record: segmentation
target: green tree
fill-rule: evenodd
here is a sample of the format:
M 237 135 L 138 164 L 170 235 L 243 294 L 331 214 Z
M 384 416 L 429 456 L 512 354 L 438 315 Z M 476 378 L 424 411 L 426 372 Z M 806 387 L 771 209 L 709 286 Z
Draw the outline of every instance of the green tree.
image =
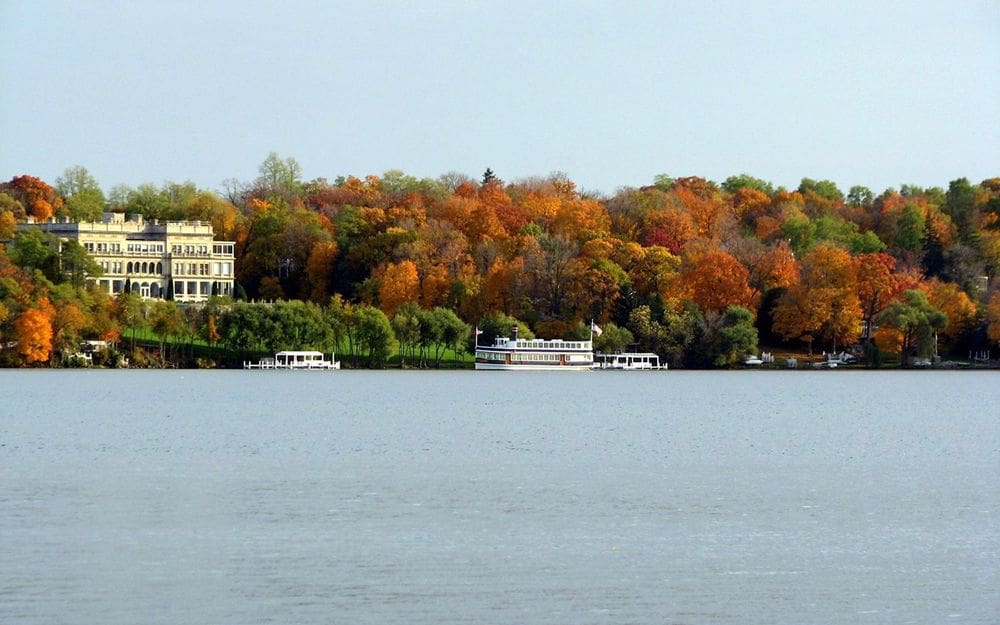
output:
M 62 176 L 56 178 L 55 190 L 66 200 L 62 210 L 76 221 L 99 221 L 106 207 L 106 202 L 104 194 L 95 178 L 83 166 L 77 165 L 65 170 Z
M 720 186 L 729 193 L 734 194 L 741 188 L 745 188 L 754 189 L 762 192 L 770 196 L 774 193 L 774 188 L 772 183 L 752 176 L 748 174 L 744 173 L 743 174 L 728 177 Z
M 399 306 L 391 321 L 392 329 L 397 339 L 401 366 L 405 366 L 407 356 L 414 356 L 418 347 L 423 343 L 422 338 L 420 318 L 421 308 L 414 302 L 406 302 Z
M 901 364 L 906 367 L 914 356 L 927 356 L 933 350 L 937 332 L 944 329 L 948 323 L 948 317 L 930 304 L 925 293 L 920 290 L 909 290 L 904 293 L 901 300 L 893 301 L 878 317 L 879 324 L 899 331 L 902 338 L 900 353 Z
M 270 152 L 258 169 L 260 175 L 257 180 L 257 185 L 269 195 L 281 196 L 289 199 L 299 193 L 302 189 L 301 180 L 301 167 L 295 158 L 290 157 L 283 159 L 275 152 Z
M 684 365 L 687 351 L 695 339 L 695 330 L 699 317 L 694 307 L 677 310 L 671 308 L 663 308 L 657 312 L 647 304 L 634 309 L 629 316 L 628 328 L 634 335 L 639 344 L 640 351 L 648 351 L 656 353 L 671 367 L 676 368 Z
M 350 330 L 352 323 L 354 308 L 350 302 L 345 301 L 340 294 L 334 294 L 323 312 L 324 320 L 330 331 L 331 340 L 336 350 L 343 351 L 345 342 L 347 342 L 348 350 L 353 356 L 355 352 L 350 342 L 353 336 Z
M 367 360 L 367 366 L 371 368 L 380 368 L 384 366 L 386 361 L 396 348 L 397 342 L 391 324 L 383 312 L 376 307 L 365 305 L 357 308 L 354 315 L 353 324 L 353 331 L 356 337 L 355 342 L 365 353 Z
M 332 332 L 324 317 L 323 310 L 313 302 L 304 302 L 300 300 L 279 301 L 270 306 L 265 306 L 263 312 L 265 325 L 267 332 L 264 343 L 270 351 L 295 350 L 307 349 L 325 351 L 332 346 Z
M 923 249 L 926 236 L 926 221 L 920 209 L 912 203 L 908 202 L 904 207 L 898 221 L 894 244 L 897 248 L 913 252 L 918 252 Z
M 945 198 L 944 211 L 952 220 L 958 230 L 960 240 L 964 243 L 974 247 L 976 246 L 978 224 L 976 219 L 975 200 L 976 189 L 965 177 L 950 181 Z
M 62 242 L 59 255 L 61 267 L 62 279 L 68 282 L 78 289 L 85 284 L 86 279 L 99 277 L 104 273 L 100 266 L 76 240 L 67 240 Z
M 605 353 L 613 353 L 627 350 L 628 346 L 635 342 L 635 338 L 631 332 L 626 328 L 620 327 L 613 322 L 602 325 L 602 333 L 594 338 L 594 344 L 595 350 Z
M 808 216 L 801 213 L 797 213 L 789 216 L 782 222 L 780 226 L 783 238 L 787 240 L 795 253 L 799 254 L 808 250 L 815 244 L 816 228 Z
M 871 206 L 874 198 L 873 192 L 868 187 L 857 185 L 850 187 L 847 198 L 848 203 L 853 206 L 865 207 L 866 208 Z
M 477 337 L 471 337 L 477 345 L 492 345 L 497 337 L 511 337 L 511 330 L 516 325 L 518 329 L 518 338 L 530 340 L 536 338 L 526 323 L 501 312 L 495 312 L 487 315 L 480 319 L 478 326 L 481 335 Z
M 656 189 L 665 193 L 671 190 L 675 182 L 675 178 L 665 173 L 661 173 L 654 176 L 654 180 L 653 185 Z
M 56 236 L 38 229 L 31 228 L 18 231 L 8 253 L 13 263 L 27 270 L 40 270 L 51 280 L 60 282 L 58 250 L 60 244 Z
M 150 183 L 144 183 L 129 191 L 124 209 L 128 213 L 141 215 L 147 219 L 167 219 L 170 206 L 170 197 L 155 185 Z
M 802 178 L 799 186 L 798 191 L 804 195 L 811 192 L 825 199 L 832 201 L 843 200 L 843 194 L 834 182 L 829 180 L 815 180 L 808 178 Z
M 4 192 L 0 192 L 0 213 L 9 212 L 15 219 L 23 219 L 26 215 L 25 207 L 19 200 Z
M 120 328 L 129 332 L 132 352 L 135 352 L 135 335 L 138 330 L 146 326 L 146 320 L 145 316 L 146 308 L 145 301 L 137 294 L 126 289 L 116 295 L 114 306 L 114 318 Z
M 461 320 L 452 310 L 442 307 L 436 307 L 432 312 L 435 319 L 435 326 L 440 329 L 440 345 L 452 349 L 457 356 L 463 353 L 471 332 L 470 326 Z M 440 366 L 444 350 L 435 352 L 435 366 Z
M 722 315 L 720 327 L 716 331 L 711 344 L 711 359 L 714 366 L 726 367 L 742 362 L 748 354 L 756 354 L 758 347 L 758 333 L 754 323 L 753 313 L 748 309 L 737 306 L 729 306 Z
M 165 350 L 165 342 L 167 338 L 181 335 L 184 330 L 185 320 L 178 308 L 176 303 L 171 301 L 157 300 L 149 308 L 148 319 L 152 332 L 158 337 L 161 357 L 165 361 L 169 359 Z

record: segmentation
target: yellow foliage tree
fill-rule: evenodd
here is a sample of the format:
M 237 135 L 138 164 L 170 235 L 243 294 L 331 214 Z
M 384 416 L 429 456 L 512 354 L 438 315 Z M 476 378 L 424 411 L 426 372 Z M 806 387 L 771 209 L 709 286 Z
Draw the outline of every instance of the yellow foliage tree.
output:
M 440 265 L 433 265 L 427 269 L 421 284 L 421 296 L 420 300 L 423 307 L 430 309 L 445 304 L 447 299 L 452 282 L 447 268 Z
M 16 221 L 13 212 L 9 211 L 0 211 L 0 239 L 12 239 L 16 230 Z
M 416 265 L 411 261 L 407 260 L 399 263 L 390 263 L 384 268 L 379 277 L 378 297 L 381 310 L 391 319 L 399 307 L 405 302 L 418 301 L 420 294 L 419 276 Z
M 48 361 L 51 354 L 53 333 L 52 322 L 55 313 L 54 309 L 47 299 L 42 298 L 35 307 L 29 308 L 20 314 L 14 323 L 15 334 L 18 342 L 17 351 L 28 364 Z
M 774 313 L 774 330 L 787 339 L 800 338 L 810 343 L 816 336 L 833 341 L 832 349 L 836 351 L 838 343 L 842 345 L 854 341 L 859 334 L 862 311 L 857 291 L 857 278 L 855 262 L 847 251 L 833 246 L 820 245 L 809 252 L 803 260 L 800 282 L 790 287 L 779 300 Z
M 929 303 L 942 312 L 948 317 L 948 324 L 941 334 L 950 340 L 953 340 L 962 334 L 975 321 L 977 309 L 973 301 L 956 284 L 941 281 L 935 277 L 920 286 L 927 294 Z

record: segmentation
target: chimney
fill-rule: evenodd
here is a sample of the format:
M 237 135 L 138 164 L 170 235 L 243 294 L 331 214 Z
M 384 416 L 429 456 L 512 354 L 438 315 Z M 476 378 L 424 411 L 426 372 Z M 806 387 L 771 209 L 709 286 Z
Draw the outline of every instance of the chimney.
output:
M 512 325 L 511 334 L 511 339 L 516 345 L 516 343 L 518 336 L 518 328 L 517 324 Z

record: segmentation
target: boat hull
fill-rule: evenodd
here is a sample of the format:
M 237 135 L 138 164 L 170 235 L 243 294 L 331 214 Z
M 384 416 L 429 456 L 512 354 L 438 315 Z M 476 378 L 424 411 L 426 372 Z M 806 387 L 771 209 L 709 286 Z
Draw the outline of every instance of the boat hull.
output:
M 514 364 L 492 363 L 482 363 L 478 362 L 474 365 L 476 370 L 493 370 L 516 371 L 587 371 L 591 370 L 591 364 L 565 365 L 554 364 L 550 365 L 540 364 Z

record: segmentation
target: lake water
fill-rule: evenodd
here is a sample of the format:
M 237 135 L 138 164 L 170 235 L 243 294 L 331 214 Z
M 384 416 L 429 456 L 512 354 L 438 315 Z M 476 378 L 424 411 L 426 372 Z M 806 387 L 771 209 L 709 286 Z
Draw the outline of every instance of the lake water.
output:
M 0 370 L 0 622 L 70 624 L 421 623 L 434 624 L 979 623 L 1000 623 L 1000 374 L 984 372 L 667 372 L 615 373 L 120 371 L 20 371 Z

